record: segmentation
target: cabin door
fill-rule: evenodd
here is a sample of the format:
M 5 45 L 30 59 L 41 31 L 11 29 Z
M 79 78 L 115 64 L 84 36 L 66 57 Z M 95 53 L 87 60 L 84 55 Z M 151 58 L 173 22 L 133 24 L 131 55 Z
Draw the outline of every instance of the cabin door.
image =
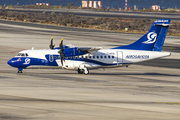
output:
M 123 52 L 121 51 L 117 51 L 117 65 L 122 65 L 123 63 Z

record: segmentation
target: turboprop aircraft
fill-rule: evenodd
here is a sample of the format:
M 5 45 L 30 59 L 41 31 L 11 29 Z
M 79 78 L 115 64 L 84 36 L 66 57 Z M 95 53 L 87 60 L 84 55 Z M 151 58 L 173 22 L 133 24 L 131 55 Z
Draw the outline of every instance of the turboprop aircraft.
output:
M 61 41 L 59 45 L 59 47 L 54 48 L 53 42 L 53 38 L 51 39 L 50 48 L 51 49 L 45 50 L 25 50 L 18 53 L 18 55 L 14 57 L 7 62 L 10 66 L 18 68 L 18 73 L 22 73 L 23 68 L 24 69 L 38 69 L 43 68 L 41 69 L 52 68 L 60 68 L 70 70 L 75 70 L 80 74 L 89 74 L 89 70 L 93 69 L 102 68 L 113 67 L 117 67 L 128 66 L 128 65 L 140 62 L 159 58 L 163 57 L 170 56 L 170 52 L 161 52 L 170 23 L 171 19 L 162 19 L 154 22 L 149 31 L 137 41 L 129 45 L 117 47 L 109 49 L 105 49 L 93 47 L 76 47 L 68 45 L 63 45 L 63 38 Z

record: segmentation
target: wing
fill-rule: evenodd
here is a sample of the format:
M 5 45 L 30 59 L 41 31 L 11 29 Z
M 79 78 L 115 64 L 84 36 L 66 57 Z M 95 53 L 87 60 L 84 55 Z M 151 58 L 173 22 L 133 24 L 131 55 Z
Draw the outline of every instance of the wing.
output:
M 103 48 L 101 47 L 93 47 L 95 48 L 89 47 L 78 47 L 78 51 L 80 51 L 88 53 L 94 53 Z

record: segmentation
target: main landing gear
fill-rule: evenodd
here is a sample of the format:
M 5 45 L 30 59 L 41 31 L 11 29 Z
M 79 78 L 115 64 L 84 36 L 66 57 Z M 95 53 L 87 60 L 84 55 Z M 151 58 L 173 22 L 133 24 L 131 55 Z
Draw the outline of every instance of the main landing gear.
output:
M 16 73 L 22 73 L 23 68 L 22 70 L 22 68 L 18 68 L 18 72 Z
M 78 73 L 81 74 L 85 74 L 85 75 L 89 74 L 89 70 L 88 69 L 85 65 L 81 65 L 78 69 Z
M 89 70 L 88 69 L 86 70 L 82 69 L 78 69 L 78 73 L 81 74 L 85 74 L 85 75 L 89 74 Z

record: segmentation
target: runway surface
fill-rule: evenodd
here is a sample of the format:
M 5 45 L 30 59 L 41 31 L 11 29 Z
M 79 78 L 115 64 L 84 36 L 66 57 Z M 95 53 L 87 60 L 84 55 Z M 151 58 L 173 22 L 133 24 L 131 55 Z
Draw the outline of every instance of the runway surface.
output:
M 64 44 L 72 44 L 76 46 L 86 47 L 97 47 L 110 48 L 131 43 L 135 41 L 143 35 L 137 34 L 119 33 L 104 31 L 74 28 L 60 27 L 54 26 L 6 21 L 7 22 L 0 21 L 0 93 L 0 119 L 18 119 L 16 120 L 35 119 L 41 120 L 48 119 L 55 120 L 59 119 L 70 120 L 90 120 L 94 119 L 103 120 L 133 120 L 131 119 L 140 120 L 180 120 L 180 54 L 179 49 L 180 47 L 179 36 L 167 36 L 165 43 L 164 51 L 171 51 L 172 56 L 165 58 L 151 61 L 129 66 L 128 68 L 124 67 L 120 68 L 112 68 L 104 70 L 100 69 L 96 70 L 91 70 L 89 75 L 80 75 L 75 71 L 70 71 L 58 69 L 32 69 L 24 70 L 22 74 L 17 74 L 17 69 L 11 67 L 6 64 L 6 62 L 20 51 L 26 49 L 30 49 L 33 47 L 36 49 L 48 49 L 51 37 L 54 36 L 54 44 L 58 45 L 62 37 L 64 38 Z
M 31 9 L 27 8 L 25 9 L 19 8 L 16 8 L 12 9 L 7 9 L 5 10 L 10 11 L 27 12 L 34 12 L 39 13 L 37 12 L 43 13 L 41 12 L 46 11 L 46 13 L 56 12 L 57 13 L 70 14 L 74 14 L 79 16 L 94 17 L 115 17 L 132 18 L 141 18 L 145 19 L 143 18 L 154 19 L 165 19 L 180 20 L 180 18 L 179 14 L 175 13 L 158 13 L 156 12 L 152 13 L 154 12 L 149 13 L 143 12 L 132 12 L 126 11 L 128 12 L 120 11 L 94 11 L 90 10 L 76 9 Z

